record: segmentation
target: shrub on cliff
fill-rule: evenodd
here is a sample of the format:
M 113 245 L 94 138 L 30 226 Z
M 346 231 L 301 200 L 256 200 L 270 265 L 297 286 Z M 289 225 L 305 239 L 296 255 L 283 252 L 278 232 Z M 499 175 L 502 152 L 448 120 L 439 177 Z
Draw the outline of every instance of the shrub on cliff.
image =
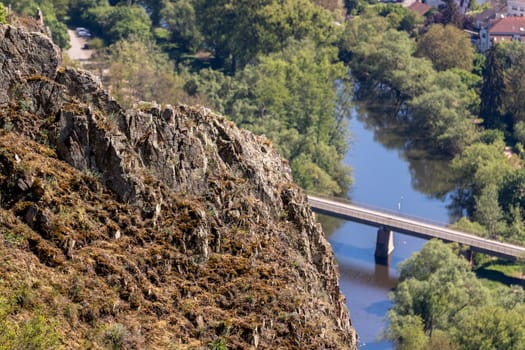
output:
M 4 24 L 7 23 L 7 10 L 1 2 L 0 4 L 0 24 Z

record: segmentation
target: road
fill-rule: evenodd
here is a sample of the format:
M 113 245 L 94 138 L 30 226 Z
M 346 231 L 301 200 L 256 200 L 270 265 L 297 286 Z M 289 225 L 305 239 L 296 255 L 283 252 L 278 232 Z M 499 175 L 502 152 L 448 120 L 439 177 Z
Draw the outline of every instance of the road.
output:
M 71 47 L 67 51 L 69 58 L 73 60 L 85 61 L 90 59 L 92 54 L 93 54 L 94 50 L 90 50 L 82 49 L 88 40 L 84 38 L 77 36 L 76 31 L 68 28 L 68 32 L 70 39 Z

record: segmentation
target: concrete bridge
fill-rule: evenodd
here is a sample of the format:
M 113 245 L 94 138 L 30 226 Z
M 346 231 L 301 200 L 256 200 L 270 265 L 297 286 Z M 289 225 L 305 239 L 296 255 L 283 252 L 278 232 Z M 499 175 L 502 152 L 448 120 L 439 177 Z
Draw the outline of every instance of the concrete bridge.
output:
M 505 243 L 450 229 L 442 225 L 425 222 L 421 220 L 403 216 L 398 213 L 388 212 L 375 209 L 370 209 L 357 205 L 337 200 L 324 198 L 308 195 L 308 200 L 313 211 L 318 213 L 368 225 L 378 227 L 375 256 L 380 259 L 387 259 L 393 250 L 393 231 L 426 239 L 437 238 L 446 242 L 456 242 L 470 247 L 471 250 L 510 260 L 515 260 L 519 258 L 525 258 L 525 247 Z

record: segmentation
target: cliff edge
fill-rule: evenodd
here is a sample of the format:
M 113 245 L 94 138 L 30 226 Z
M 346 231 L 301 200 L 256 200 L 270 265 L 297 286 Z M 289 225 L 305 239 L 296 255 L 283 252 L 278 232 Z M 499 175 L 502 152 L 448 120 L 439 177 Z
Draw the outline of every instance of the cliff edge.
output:
M 233 123 L 205 108 L 144 103 L 133 110 L 123 110 L 89 73 L 61 66 L 60 52 L 45 35 L 9 26 L 0 26 L 0 277 L 0 319 L 20 331 L 37 316 L 46 320 L 45 332 L 51 332 L 58 347 L 70 349 L 113 347 L 131 349 L 197 349 L 201 348 L 256 349 L 356 349 L 356 338 L 338 283 L 338 274 L 333 252 L 312 215 L 303 191 L 293 183 L 290 168 L 266 139 L 237 128 Z

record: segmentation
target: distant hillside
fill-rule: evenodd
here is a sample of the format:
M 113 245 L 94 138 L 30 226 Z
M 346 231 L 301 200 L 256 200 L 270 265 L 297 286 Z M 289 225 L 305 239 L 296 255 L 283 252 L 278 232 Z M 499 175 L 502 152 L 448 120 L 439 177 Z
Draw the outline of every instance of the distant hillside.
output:
M 99 349 L 356 349 L 356 338 L 338 283 L 337 269 L 332 251 L 310 210 L 303 192 L 293 183 L 287 162 L 281 159 L 266 139 L 236 128 L 230 121 L 206 109 L 181 105 L 166 107 L 144 102 L 133 110 L 123 110 L 90 74 L 61 66 L 59 49 L 44 35 L 9 26 L 0 27 L 0 223 L 0 348 L 21 348 L 30 343 L 34 348 Z

